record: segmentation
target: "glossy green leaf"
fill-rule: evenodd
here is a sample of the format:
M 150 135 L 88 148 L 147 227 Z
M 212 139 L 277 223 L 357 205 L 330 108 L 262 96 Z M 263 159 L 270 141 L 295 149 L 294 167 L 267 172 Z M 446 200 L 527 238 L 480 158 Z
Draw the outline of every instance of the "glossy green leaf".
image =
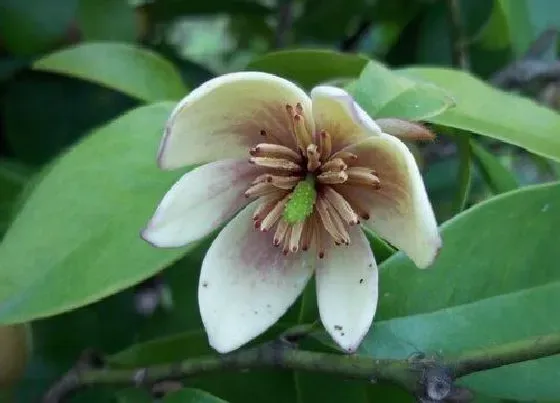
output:
M 299 84 L 308 90 L 317 85 L 323 83 L 338 80 L 358 77 L 360 73 L 369 60 L 365 56 L 343 53 L 327 50 L 301 50 L 286 50 L 269 53 L 257 58 L 250 62 L 246 69 L 271 73 L 276 74 Z
M 516 189 L 519 185 L 517 179 L 514 174 L 503 165 L 497 157 L 487 150 L 475 140 L 471 138 L 471 149 L 473 154 L 473 158 L 477 165 L 482 175 L 494 193 L 498 194 Z
M 30 170 L 22 165 L 12 161 L 0 159 L 0 239 L 5 231 L 8 227 L 14 211 L 16 202 L 19 196 L 30 176 Z
M 138 236 L 163 194 L 181 174 L 160 171 L 155 165 L 155 157 L 165 120 L 173 107 L 174 103 L 161 103 L 135 109 L 96 131 L 53 164 L 29 197 L 0 245 L 0 323 L 22 322 L 58 313 L 93 302 L 127 287 L 160 270 L 185 253 L 185 248 L 164 250 L 151 247 Z
M 190 388 L 185 388 L 173 393 L 171 393 L 161 400 L 162 403 L 225 403 L 227 402 L 214 396 L 204 391 Z
M 360 105 L 372 116 L 376 118 L 389 117 L 397 117 L 410 120 L 423 120 L 438 115 L 454 105 L 454 100 L 446 91 L 432 84 L 420 83 L 397 74 L 379 63 L 371 61 L 363 70 L 359 77 L 348 89 Z
M 136 46 L 119 43 L 86 43 L 52 53 L 40 59 L 33 64 L 34 69 L 62 74 L 94 82 L 119 91 L 138 99 L 149 102 L 181 99 L 186 93 L 186 89 L 177 70 L 170 62 L 153 52 Z
M 522 147 L 536 154 L 555 159 L 560 161 L 560 137 L 557 132 L 560 125 L 560 114 L 533 101 L 513 94 L 509 94 L 491 87 L 482 81 L 467 73 L 452 69 L 438 68 L 425 68 L 420 67 L 398 70 L 401 75 L 424 82 L 432 82 L 450 92 L 456 101 L 456 106 L 440 114 L 426 119 L 431 122 L 470 131 Z
M 489 347 L 501 343 L 552 332 L 560 331 L 560 326 L 554 319 L 560 293 L 560 275 L 556 263 L 560 258 L 560 249 L 556 246 L 560 233 L 560 183 L 525 188 L 504 194 L 477 205 L 446 223 L 442 228 L 443 248 L 434 265 L 427 271 L 420 271 L 400 252 L 381 265 L 381 295 L 377 321 L 363 346 L 363 351 L 376 356 L 405 357 L 415 351 L 444 354 L 457 354 L 473 348 Z M 559 361 L 556 357 L 490 371 L 471 377 L 469 386 L 485 394 L 522 400 L 559 398 L 560 388 L 553 378 Z
M 136 15 L 134 9 L 127 0 L 79 0 L 78 17 L 78 23 L 85 40 L 90 41 L 118 41 L 131 42 L 135 40 L 137 35 Z

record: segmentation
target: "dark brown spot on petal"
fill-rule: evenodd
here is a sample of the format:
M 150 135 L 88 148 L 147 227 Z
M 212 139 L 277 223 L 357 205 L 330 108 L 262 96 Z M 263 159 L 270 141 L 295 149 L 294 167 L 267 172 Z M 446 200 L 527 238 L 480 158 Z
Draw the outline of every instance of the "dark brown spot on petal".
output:
M 359 281 L 360 284 L 363 284 L 364 280 L 362 277 Z
M 344 330 L 343 329 L 343 327 L 339 325 L 334 325 L 334 329 L 338 331 Z

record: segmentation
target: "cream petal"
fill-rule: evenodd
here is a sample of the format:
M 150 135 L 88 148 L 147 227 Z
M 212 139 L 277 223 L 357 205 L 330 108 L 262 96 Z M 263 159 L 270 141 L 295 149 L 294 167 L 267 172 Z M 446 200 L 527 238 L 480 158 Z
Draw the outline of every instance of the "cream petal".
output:
M 375 136 L 381 134 L 381 130 L 375 122 L 353 99 L 347 92 L 337 87 L 325 86 L 317 86 L 311 92 L 313 114 L 316 130 L 325 130 L 331 135 L 332 141 L 332 150 L 335 152 L 349 145 L 362 140 L 370 136 Z
M 245 160 L 222 160 L 196 168 L 181 177 L 168 192 L 160 203 L 154 215 L 141 235 L 145 240 L 158 247 L 179 247 L 202 238 L 210 233 L 228 220 L 243 207 L 251 201 L 245 197 L 244 193 L 261 170 Z
M 437 224 L 423 181 L 413 155 L 399 139 L 387 134 L 383 134 L 345 148 L 359 157 L 348 164 L 373 168 L 380 181 L 380 189 L 376 190 L 365 186 L 343 185 L 335 188 L 350 199 L 359 200 L 361 206 L 367 208 L 370 218 L 362 221 L 363 225 L 371 229 L 407 254 L 419 268 L 425 268 L 433 262 L 441 246 L 441 239 L 438 231 Z
M 212 244 L 203 261 L 200 278 L 198 297 L 201 316 L 211 346 L 222 354 L 238 348 L 264 332 L 279 319 L 294 302 L 305 287 L 313 271 L 313 253 L 297 253 L 284 256 L 281 250 L 272 245 L 273 231 L 264 233 L 254 229 L 252 217 L 256 205 L 252 204 L 239 213 L 220 233 Z
M 355 351 L 370 328 L 376 310 L 378 295 L 378 272 L 376 263 L 367 239 L 358 225 L 350 228 L 351 245 L 347 246 L 332 247 L 323 259 L 319 259 L 317 264 L 316 275 L 317 294 L 320 316 L 326 330 L 340 347 L 349 352 Z
M 298 102 L 302 104 L 304 115 L 311 116 L 311 101 L 305 92 L 289 81 L 271 74 L 255 72 L 240 72 L 223 75 L 206 82 L 186 96 L 176 107 L 168 120 L 157 160 L 162 169 L 172 169 L 187 165 L 203 163 L 226 158 L 239 158 L 247 156 L 251 147 L 262 142 L 273 142 L 292 147 L 296 146 L 292 134 L 292 123 L 286 110 L 286 104 L 295 106 Z M 313 119 L 306 119 L 308 129 L 312 132 Z M 261 134 L 262 130 L 266 132 L 266 137 Z
M 382 119 L 377 119 L 376 122 L 383 132 L 395 136 L 404 141 L 427 141 L 435 139 L 435 134 L 430 130 L 421 124 L 400 119 L 394 118 L 384 118 Z

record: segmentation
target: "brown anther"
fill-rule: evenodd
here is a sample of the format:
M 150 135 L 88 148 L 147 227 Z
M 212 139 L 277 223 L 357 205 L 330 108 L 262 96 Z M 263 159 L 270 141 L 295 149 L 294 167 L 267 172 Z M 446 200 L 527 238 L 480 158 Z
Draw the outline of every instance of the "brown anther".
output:
M 268 133 L 264 130 L 260 130 L 260 135 L 262 136 L 266 136 L 267 134 Z
M 247 197 L 255 197 L 268 195 L 274 193 L 278 191 L 278 188 L 274 187 L 272 184 L 268 183 L 258 183 L 249 187 L 245 193 L 246 198 Z
M 345 182 L 348 178 L 348 176 L 345 171 L 336 172 L 330 171 L 326 171 L 328 172 L 324 172 L 317 176 L 317 179 L 319 183 L 326 184 L 341 184 Z
M 331 159 L 338 158 L 340 158 L 344 160 L 355 160 L 358 158 L 357 155 L 347 151 L 339 151 L 337 152 L 331 156 Z
M 250 155 L 257 157 L 268 157 L 285 158 L 290 160 L 294 162 L 301 162 L 302 158 L 300 154 L 285 146 L 277 144 L 262 143 L 250 149 Z
M 285 192 L 278 191 L 277 193 L 272 193 L 268 195 L 264 196 L 259 199 L 261 202 L 256 209 L 252 217 L 254 221 L 261 220 L 272 210 L 278 201 L 282 199 L 285 195 Z
M 351 206 L 342 195 L 333 189 L 329 186 L 326 186 L 323 191 L 325 197 L 334 209 L 347 224 L 352 225 L 356 225 L 359 221 L 358 215 L 356 214 Z
M 295 109 L 297 114 L 302 115 L 303 115 L 303 107 L 301 103 L 299 101 L 297 104 L 296 102 L 296 107 Z
M 284 219 L 280 219 L 277 226 L 275 234 L 273 240 L 273 245 L 277 247 L 281 244 L 282 244 L 285 237 L 289 228 L 289 225 Z
M 313 239 L 313 227 L 314 229 L 313 221 L 314 221 L 313 217 L 309 217 L 311 218 L 306 219 L 304 225 L 302 237 L 301 242 L 301 247 L 302 251 L 307 251 L 309 248 Z
M 312 138 L 305 125 L 305 121 L 302 115 L 296 114 L 293 119 L 294 119 L 293 129 L 296 142 L 301 151 L 305 151 L 308 145 L 312 143 Z
M 346 245 L 350 245 L 350 237 L 348 233 L 340 216 L 334 208 L 329 202 L 327 198 L 324 202 L 328 205 L 327 210 L 329 213 L 332 221 L 339 235 L 341 242 Z
M 323 172 L 328 171 L 339 172 L 347 169 L 347 166 L 345 162 L 340 158 L 334 158 L 321 165 L 321 171 Z
M 272 175 L 268 174 L 262 174 L 258 176 L 257 176 L 253 182 L 250 184 L 254 185 L 260 183 L 268 183 L 272 182 Z
M 346 170 L 348 177 L 347 183 L 350 184 L 365 185 L 374 187 L 376 189 L 380 189 L 380 182 L 379 178 L 375 175 L 371 173 L 349 169 L 350 170 Z
M 344 236 L 339 231 L 336 224 L 333 221 L 332 216 L 329 211 L 329 206 L 325 199 L 321 196 L 318 196 L 316 202 L 317 210 L 324 228 L 334 240 L 335 242 L 339 242 L 341 243 L 345 242 Z
M 321 165 L 320 160 L 320 156 L 318 152 L 317 147 L 315 144 L 310 144 L 307 146 L 306 153 L 308 162 L 307 163 L 307 168 L 308 172 L 313 172 Z
M 291 230 L 289 242 L 289 248 L 291 252 L 297 252 L 303 231 L 304 223 L 303 221 L 300 221 L 293 224 Z
M 330 135 L 325 130 L 321 130 L 318 137 L 319 139 L 319 149 L 321 156 L 321 161 L 327 161 L 329 158 L 332 151 L 332 143 Z
M 282 200 L 278 201 L 262 221 L 260 225 L 260 230 L 264 232 L 268 231 L 281 217 L 285 206 L 289 198 L 289 195 L 286 195 Z
M 282 158 L 260 157 L 251 157 L 249 160 L 250 163 L 261 166 L 291 172 L 298 172 L 302 170 L 300 165 L 292 161 L 287 160 Z
M 348 169 L 351 171 L 362 172 L 369 173 L 375 175 L 377 175 L 377 171 L 374 169 L 367 167 L 358 166 L 354 166 Z
M 270 183 L 274 186 L 280 189 L 289 190 L 293 189 L 303 178 L 299 176 L 285 176 L 269 175 L 270 179 Z
M 347 191 L 348 186 L 347 188 L 346 184 L 341 186 L 335 186 L 333 189 L 343 196 L 346 201 L 350 204 L 352 208 L 361 219 L 366 220 L 370 220 L 370 215 L 367 207 L 362 198 L 356 195 L 351 192 Z

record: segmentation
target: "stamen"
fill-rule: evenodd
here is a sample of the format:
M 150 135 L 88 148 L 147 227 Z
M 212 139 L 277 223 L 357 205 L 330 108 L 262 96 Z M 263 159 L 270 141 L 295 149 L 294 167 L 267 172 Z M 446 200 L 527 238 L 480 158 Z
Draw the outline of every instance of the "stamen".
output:
M 365 171 L 361 171 L 355 170 L 349 169 L 351 170 L 346 171 L 348 176 L 348 181 L 347 179 L 348 184 L 352 184 L 372 186 L 376 189 L 380 189 L 380 182 L 379 178 L 375 175 L 371 173 Z
M 302 251 L 307 251 L 309 248 L 313 239 L 313 232 L 314 224 L 313 226 L 314 218 L 313 216 L 307 219 L 304 223 L 303 234 L 302 233 L 301 243 L 301 247 Z
M 332 206 L 344 221 L 350 225 L 354 225 L 359 222 L 358 215 L 354 211 L 349 203 L 345 199 L 344 197 L 329 186 L 326 186 L 323 191 L 325 197 Z
M 344 225 L 342 219 L 333 206 L 329 203 L 328 199 L 324 199 L 327 206 L 327 210 L 336 229 L 342 240 L 342 241 L 345 245 L 349 245 L 350 241 L 350 237 Z
M 298 172 L 302 170 L 301 166 L 295 162 L 280 158 L 262 157 L 250 157 L 249 162 L 260 166 L 292 172 Z
M 278 191 L 278 188 L 274 187 L 272 184 L 268 183 L 258 183 L 249 187 L 245 193 L 246 198 L 247 197 L 260 196 L 270 195 L 268 194 L 274 193 Z
M 374 175 L 377 175 L 377 171 L 374 169 L 368 167 L 358 166 L 354 166 L 348 169 L 351 171 L 355 171 L 360 172 L 370 173 Z
M 345 171 L 338 172 L 328 171 L 324 172 L 317 176 L 317 179 L 320 183 L 325 184 L 340 184 L 345 182 L 348 178 L 348 176 Z
M 290 244 L 289 246 L 291 235 L 292 228 L 289 224 L 285 234 L 283 242 L 283 248 L 282 252 L 285 256 L 286 255 L 289 253 L 290 249 Z
M 289 196 L 290 195 L 286 195 L 282 200 L 278 201 L 272 209 L 260 223 L 260 230 L 264 232 L 268 231 L 281 217 L 285 206 L 288 200 Z
M 332 155 L 330 159 L 339 158 L 343 159 L 344 160 L 348 159 L 355 160 L 358 158 L 357 155 L 347 151 L 339 151 Z
M 264 196 L 259 199 L 261 202 L 256 209 L 252 217 L 254 221 L 261 221 L 274 207 L 278 201 L 285 197 L 286 192 L 278 191 L 277 193 L 273 193 Z
M 294 117 L 294 133 L 297 140 L 298 144 L 302 150 L 302 151 L 306 149 L 308 145 L 312 143 L 312 138 L 305 125 L 305 121 L 302 115 L 296 114 Z
M 331 159 L 327 162 L 322 165 L 321 166 L 321 170 L 322 172 L 329 171 L 339 172 L 347 169 L 347 166 L 345 162 L 340 158 L 333 158 L 335 159 Z
M 350 204 L 352 208 L 362 220 L 370 220 L 370 215 L 368 209 L 366 205 L 362 199 L 347 191 L 346 190 L 347 185 L 342 185 L 336 186 L 333 189 L 343 196 L 346 201 Z
M 283 145 L 266 143 L 262 143 L 250 149 L 250 155 L 257 157 L 275 157 L 286 158 L 295 162 L 301 162 L 302 159 L 300 155 L 291 149 Z
M 262 174 L 258 176 L 257 176 L 253 182 L 250 184 L 254 185 L 260 183 L 265 183 L 269 182 L 269 184 L 272 180 L 272 175 L 268 174 Z
M 312 221 L 313 228 L 313 232 L 314 236 L 312 240 L 313 240 L 315 247 L 316 252 L 317 250 L 317 255 L 319 259 L 323 259 L 325 255 L 325 249 L 323 245 L 323 240 L 322 229 L 320 219 L 318 214 L 313 215 L 313 223 Z
M 303 108 L 301 103 L 299 102 L 298 102 L 295 109 L 297 114 L 304 116 L 303 115 Z
M 297 252 L 299 247 L 299 243 L 302 235 L 304 224 L 304 222 L 300 221 L 293 224 L 290 235 L 289 244 L 289 248 L 291 252 Z
M 298 176 L 285 176 L 269 175 L 270 183 L 274 186 L 278 188 L 286 190 L 290 190 L 294 188 L 303 178 Z
M 319 148 L 321 156 L 321 161 L 327 161 L 329 158 L 332 151 L 332 141 L 330 135 L 325 130 L 321 130 L 318 137 L 319 139 Z
M 289 228 L 289 224 L 283 219 L 280 219 L 277 226 L 275 234 L 273 240 L 273 245 L 277 247 L 283 242 Z
M 337 227 L 333 221 L 331 215 L 328 210 L 328 205 L 323 197 L 318 197 L 316 202 L 318 212 L 324 228 L 338 244 L 346 242 L 343 236 L 339 231 Z
M 308 161 L 307 164 L 307 168 L 308 172 L 313 172 L 321 165 L 320 160 L 320 155 L 317 150 L 317 146 L 314 144 L 309 144 L 306 150 L 307 157 Z

